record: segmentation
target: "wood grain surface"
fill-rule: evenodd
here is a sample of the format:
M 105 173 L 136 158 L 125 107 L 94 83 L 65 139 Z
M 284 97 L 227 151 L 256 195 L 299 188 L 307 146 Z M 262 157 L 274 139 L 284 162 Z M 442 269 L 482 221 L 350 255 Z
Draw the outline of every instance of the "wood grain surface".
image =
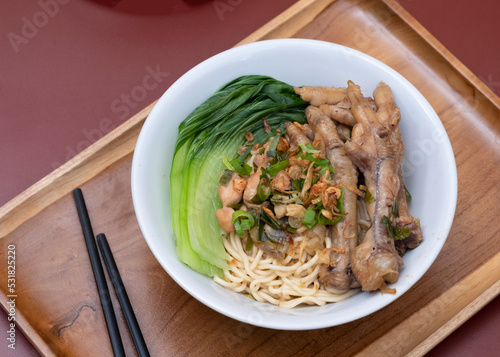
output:
M 406 354 L 421 355 L 431 348 L 483 305 L 499 294 L 500 286 L 500 247 L 498 218 L 500 211 L 500 189 L 494 176 L 500 166 L 500 108 L 498 97 L 493 96 L 454 57 L 439 48 L 439 43 L 423 31 L 415 21 L 392 1 L 369 0 L 300 1 L 295 9 L 248 38 L 253 41 L 274 36 L 310 38 L 333 42 L 352 47 L 379 59 L 399 72 L 415 85 L 429 101 L 440 117 L 450 138 L 456 158 L 458 173 L 458 201 L 455 220 L 448 239 L 440 255 L 422 279 L 402 297 L 387 307 L 365 318 L 338 327 L 309 331 L 279 331 L 255 327 L 227 318 L 204 306 L 181 289 L 158 264 L 145 242 L 136 221 L 130 193 L 130 171 L 133 147 L 139 130 L 151 106 L 11 202 L 0 211 L 0 245 L 2 250 L 15 243 L 18 254 L 16 264 L 24 268 L 17 278 L 17 323 L 43 355 L 102 356 L 112 355 L 100 304 L 71 192 L 74 187 L 82 187 L 95 233 L 105 232 L 152 355 L 220 356 L 225 355 L 274 355 L 279 350 L 280 355 L 400 356 Z M 134 355 L 135 351 L 120 310 L 115 308 L 127 353 Z M 1 285 L 0 302 L 5 309 L 7 303 L 6 286 Z M 6 275 L 6 264 L 0 266 L 0 275 Z M 425 154 L 432 160 L 432 146 Z M 304 23 L 303 10 L 307 15 Z

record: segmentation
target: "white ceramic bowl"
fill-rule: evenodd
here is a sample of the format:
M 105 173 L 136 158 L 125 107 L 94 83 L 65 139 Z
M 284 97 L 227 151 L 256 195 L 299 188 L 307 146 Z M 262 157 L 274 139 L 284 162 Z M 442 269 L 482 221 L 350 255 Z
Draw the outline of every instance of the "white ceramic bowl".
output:
M 264 327 L 288 330 L 303 330 L 335 326 L 369 315 L 396 300 L 421 278 L 437 257 L 447 237 L 455 212 L 457 192 L 457 178 L 455 161 L 450 143 L 439 117 L 420 92 L 402 76 L 376 59 L 354 50 L 335 44 L 312 40 L 288 39 L 258 42 L 230 49 L 206 60 L 189 71 L 173 84 L 160 99 L 145 122 L 136 145 L 132 167 L 132 193 L 135 211 L 142 232 L 153 254 L 170 276 L 191 295 L 214 310 L 239 321 Z M 344 301 L 320 307 L 306 307 L 286 309 L 255 301 L 221 287 L 205 276 L 196 273 L 177 259 L 170 215 L 169 175 L 178 126 L 187 115 L 223 85 L 240 76 L 250 74 L 268 75 L 295 86 L 308 85 L 345 86 L 349 79 L 360 85 L 365 95 L 372 96 L 372 91 L 380 80 L 385 81 L 392 89 L 403 118 L 400 125 L 406 150 L 403 170 L 406 184 L 413 197 L 410 207 L 412 214 L 421 219 L 424 240 L 418 248 L 406 253 L 398 282 L 391 286 L 397 289 L 395 296 L 378 292 L 362 292 Z

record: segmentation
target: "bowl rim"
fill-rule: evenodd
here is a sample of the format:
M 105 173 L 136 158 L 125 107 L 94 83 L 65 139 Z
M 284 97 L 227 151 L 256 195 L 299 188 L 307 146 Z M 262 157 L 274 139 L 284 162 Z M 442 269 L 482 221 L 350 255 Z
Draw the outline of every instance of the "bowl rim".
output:
M 156 259 L 173 280 L 192 296 L 203 304 L 220 313 L 236 320 L 262 327 L 286 330 L 307 330 L 334 326 L 350 322 L 369 315 L 389 305 L 417 283 L 435 261 L 441 250 L 449 234 L 455 214 L 458 190 L 456 165 L 452 147 L 444 127 L 439 117 L 427 100 L 405 77 L 384 63 L 360 51 L 341 45 L 318 40 L 304 39 L 272 39 L 251 43 L 228 49 L 208 58 L 192 68 L 173 83 L 160 98 L 151 111 L 142 128 L 137 141 L 133 156 L 131 172 L 131 189 L 134 208 L 140 228 L 145 240 Z M 431 256 L 429 264 L 423 268 L 410 286 L 404 287 L 398 287 L 398 294 L 385 303 L 376 305 L 370 308 L 363 315 L 345 318 L 334 324 L 311 322 L 298 326 L 269 319 L 262 321 L 250 321 L 239 314 L 218 305 L 193 292 L 189 285 L 178 279 L 172 271 L 172 267 L 155 251 L 149 228 L 144 223 L 144 213 L 141 206 L 140 191 L 137 185 L 140 180 L 139 157 L 142 153 L 141 149 L 146 138 L 145 133 L 153 120 L 161 110 L 163 103 L 167 97 L 185 82 L 219 61 L 229 56 L 241 57 L 248 51 L 268 49 L 285 46 L 305 46 L 325 46 L 363 59 L 380 68 L 391 76 L 395 77 L 405 85 L 420 104 L 424 106 L 424 110 L 432 116 L 433 124 L 438 126 L 444 133 L 445 137 L 442 149 L 445 151 L 445 155 L 448 160 L 450 176 L 450 192 L 449 211 L 446 216 L 446 221 L 441 224 L 443 238 L 437 242 Z

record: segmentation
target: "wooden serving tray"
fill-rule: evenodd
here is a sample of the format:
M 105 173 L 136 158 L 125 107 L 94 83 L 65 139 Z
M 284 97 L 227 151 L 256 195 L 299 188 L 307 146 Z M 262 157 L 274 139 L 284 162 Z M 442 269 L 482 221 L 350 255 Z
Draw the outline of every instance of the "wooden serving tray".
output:
M 500 292 L 500 242 L 499 238 L 500 190 L 495 174 L 500 166 L 500 100 L 393 0 L 302 0 L 240 43 L 272 38 L 295 37 L 324 40 L 352 47 L 379 59 L 398 71 L 417 87 L 435 108 L 448 133 L 456 156 L 459 190 L 455 221 L 443 250 L 428 272 L 413 288 L 389 306 L 365 318 L 337 327 L 311 331 L 279 331 L 255 327 L 230 319 L 204 306 L 181 289 L 158 264 L 142 236 L 135 217 L 130 191 L 130 170 L 133 150 L 140 129 L 154 103 L 0 209 L 0 245 L 3 253 L 11 243 L 16 246 L 17 258 L 16 295 L 17 323 L 42 355 L 103 356 L 112 354 L 94 280 L 71 192 L 74 187 L 83 187 L 95 233 L 106 233 L 151 353 L 156 356 L 188 355 L 195 356 L 252 355 L 323 355 L 350 356 L 356 354 L 371 356 L 421 355 L 429 350 Z M 117 308 L 117 315 L 127 354 L 134 355 L 135 351 L 121 311 Z M 1 284 L 0 303 L 7 310 L 7 285 Z M 6 264 L 0 264 L 0 276 L 7 276 Z M 432 160 L 431 152 L 425 159 Z

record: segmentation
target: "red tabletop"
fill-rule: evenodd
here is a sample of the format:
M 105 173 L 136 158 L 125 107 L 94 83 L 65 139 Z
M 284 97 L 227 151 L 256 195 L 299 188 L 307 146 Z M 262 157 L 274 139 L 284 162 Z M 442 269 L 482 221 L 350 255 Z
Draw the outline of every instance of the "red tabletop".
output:
M 169 1 L 157 0 L 101 0 L 97 2 L 78 0 L 16 0 L 2 3 L 0 16 L 0 207 L 14 197 L 113 129 L 160 96 L 174 81 L 193 66 L 214 54 L 229 48 L 293 4 L 297 0 L 173 0 Z M 491 89 L 500 95 L 500 46 L 497 38 L 500 34 L 500 3 L 496 0 L 469 1 L 461 0 L 398 0 L 402 5 Z M 498 297 L 430 352 L 430 356 L 497 356 L 500 349 L 500 301 Z M 21 333 L 17 333 L 15 351 L 7 347 L 7 315 L 0 311 L 0 356 L 38 356 L 37 352 Z

